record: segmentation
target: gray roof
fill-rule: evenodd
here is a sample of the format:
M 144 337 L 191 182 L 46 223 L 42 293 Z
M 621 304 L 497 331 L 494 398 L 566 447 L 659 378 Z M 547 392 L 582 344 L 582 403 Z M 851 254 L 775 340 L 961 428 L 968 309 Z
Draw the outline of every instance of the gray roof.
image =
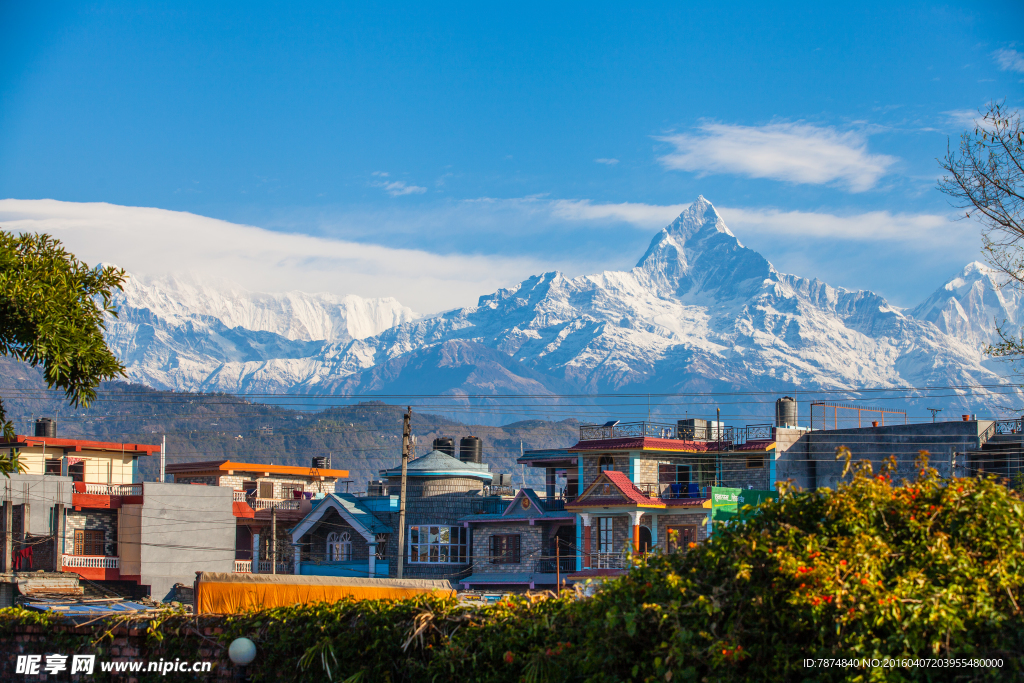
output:
M 472 477 L 490 481 L 492 477 L 489 465 L 485 463 L 479 464 L 459 460 L 440 451 L 435 450 L 410 461 L 407 466 L 407 475 L 413 477 L 440 476 L 455 476 Z M 397 477 L 401 475 L 401 465 L 381 472 L 381 476 L 388 477 Z

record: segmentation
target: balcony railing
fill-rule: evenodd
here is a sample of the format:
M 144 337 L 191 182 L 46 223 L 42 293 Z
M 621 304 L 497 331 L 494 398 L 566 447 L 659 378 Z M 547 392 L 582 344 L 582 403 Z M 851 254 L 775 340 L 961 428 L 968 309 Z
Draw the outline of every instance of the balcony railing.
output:
M 991 429 L 993 429 L 995 434 L 999 435 L 1016 434 L 1021 434 L 1021 419 L 1015 420 L 1002 420 L 996 421 Z
M 241 490 L 233 490 L 233 502 L 246 502 L 247 498 L 246 497 L 246 492 Z
M 612 422 L 601 425 L 580 425 L 580 441 L 588 441 L 621 438 L 649 438 L 678 439 L 708 443 L 709 445 L 721 443 L 723 449 L 750 441 L 768 441 L 774 438 L 774 426 L 770 424 L 756 424 L 737 428 L 732 426 L 708 424 L 704 425 L 682 425 L 641 421 L 643 422 Z
M 116 496 L 143 496 L 143 484 L 139 483 L 133 484 L 121 484 L 115 485 L 111 484 L 85 483 L 85 493 L 93 495 Z
M 549 557 L 545 556 L 535 561 L 533 571 L 539 573 L 556 573 L 556 564 L 559 570 L 562 574 L 576 572 L 576 559 L 575 554 L 566 553 L 559 557 L 551 556 Z
M 292 564 L 288 564 L 279 562 L 277 564 L 277 569 L 276 573 L 281 574 L 292 574 L 294 568 Z M 258 564 L 260 574 L 267 574 L 271 573 L 272 564 L 270 560 L 260 560 Z M 250 562 L 250 569 L 251 567 L 251 560 Z
M 481 498 L 478 500 L 473 501 L 473 514 L 499 514 L 503 513 L 510 503 L 508 499 L 494 498 Z
M 274 508 L 281 510 L 298 510 L 301 502 L 302 501 L 293 499 L 268 499 L 257 498 L 247 501 L 254 510 L 267 510 Z
M 639 438 L 644 437 L 674 439 L 678 438 L 677 433 L 677 424 L 647 422 L 621 422 L 607 423 L 603 425 L 580 425 L 580 441 L 585 441 L 621 438 Z
M 234 573 L 251 573 L 252 569 L 252 560 L 234 560 Z
M 75 568 L 119 569 L 119 557 L 105 556 L 86 556 L 70 555 L 64 554 L 61 561 L 62 567 Z
M 594 552 L 590 554 L 590 568 L 615 569 L 624 569 L 629 567 L 629 560 L 623 553 L 608 553 Z

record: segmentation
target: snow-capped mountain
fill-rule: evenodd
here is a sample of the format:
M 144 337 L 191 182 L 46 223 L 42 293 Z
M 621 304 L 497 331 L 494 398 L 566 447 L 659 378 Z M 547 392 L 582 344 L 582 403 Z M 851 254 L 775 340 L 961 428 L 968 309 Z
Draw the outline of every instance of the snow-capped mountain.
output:
M 187 274 L 149 279 L 130 277 L 115 300 L 120 315 L 107 321 L 107 341 L 128 369 L 130 378 L 155 387 L 194 390 L 226 364 L 309 358 L 316 355 L 326 343 L 343 343 L 371 336 L 400 323 L 416 320 L 418 315 L 392 298 L 366 299 L 352 295 L 340 297 L 325 293 L 309 294 L 301 292 L 273 293 L 251 292 L 227 280 L 212 281 Z
M 894 307 L 873 292 L 842 290 L 817 281 L 780 273 L 761 255 L 741 245 L 709 202 L 701 197 L 656 236 L 633 270 L 568 278 L 556 272 L 530 277 L 514 287 L 481 297 L 477 305 L 420 320 L 394 313 L 394 324 L 363 337 L 325 334 L 341 325 L 302 321 L 301 329 L 325 332 L 291 335 L 282 316 L 275 321 L 221 302 L 200 305 L 195 297 L 189 300 L 190 315 L 180 319 L 179 329 L 196 324 L 195 312 L 205 305 L 210 313 L 203 349 L 191 345 L 187 364 L 179 351 L 172 360 L 167 343 L 124 328 L 117 348 L 148 348 L 138 362 L 129 358 L 131 375 L 156 386 L 221 391 L 304 393 L 413 393 L 463 395 L 540 395 L 620 391 L 646 393 L 727 390 L 785 391 L 818 389 L 891 388 L 1009 383 L 984 363 L 980 346 L 992 336 L 986 322 L 1002 311 L 1015 313 L 1017 300 L 1005 290 L 994 295 L 986 287 L 993 274 L 974 263 L 910 314 Z M 174 318 L 173 293 L 155 315 L 165 327 Z
M 1021 299 L 1021 290 L 1009 283 L 1006 276 L 980 262 L 971 262 L 956 276 L 909 313 L 916 318 L 934 323 L 940 330 L 952 336 L 969 341 L 980 346 L 1000 342 L 996 326 L 1004 326 L 1011 331 L 1020 327 L 1019 311 Z

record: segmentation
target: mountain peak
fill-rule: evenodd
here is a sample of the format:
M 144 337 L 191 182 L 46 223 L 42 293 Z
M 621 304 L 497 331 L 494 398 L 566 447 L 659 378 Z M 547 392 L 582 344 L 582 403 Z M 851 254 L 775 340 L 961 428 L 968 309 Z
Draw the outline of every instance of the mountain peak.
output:
M 735 238 L 734 234 L 729 230 L 724 221 L 711 202 L 699 195 L 697 199 L 686 208 L 680 214 L 664 231 L 687 238 L 702 232 L 717 232 Z

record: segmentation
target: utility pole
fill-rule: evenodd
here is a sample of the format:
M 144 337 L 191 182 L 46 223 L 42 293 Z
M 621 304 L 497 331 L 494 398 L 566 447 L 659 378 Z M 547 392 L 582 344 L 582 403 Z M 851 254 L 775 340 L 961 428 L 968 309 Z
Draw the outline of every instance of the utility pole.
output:
M 411 405 L 404 416 L 403 429 L 403 439 L 401 469 L 400 502 L 397 545 L 397 578 L 402 580 L 404 567 L 405 534 L 407 480 L 407 469 L 410 456 L 411 444 Z
M 941 408 L 925 408 L 932 413 L 933 423 L 937 422 L 936 421 L 936 414 L 942 410 Z
M 271 543 L 270 552 L 271 574 L 276 574 L 276 562 L 277 558 L 276 537 L 276 505 L 272 504 L 271 511 Z
M 162 439 L 160 454 L 160 463 L 159 482 L 164 484 L 165 480 L 166 452 L 166 436 L 164 435 Z

